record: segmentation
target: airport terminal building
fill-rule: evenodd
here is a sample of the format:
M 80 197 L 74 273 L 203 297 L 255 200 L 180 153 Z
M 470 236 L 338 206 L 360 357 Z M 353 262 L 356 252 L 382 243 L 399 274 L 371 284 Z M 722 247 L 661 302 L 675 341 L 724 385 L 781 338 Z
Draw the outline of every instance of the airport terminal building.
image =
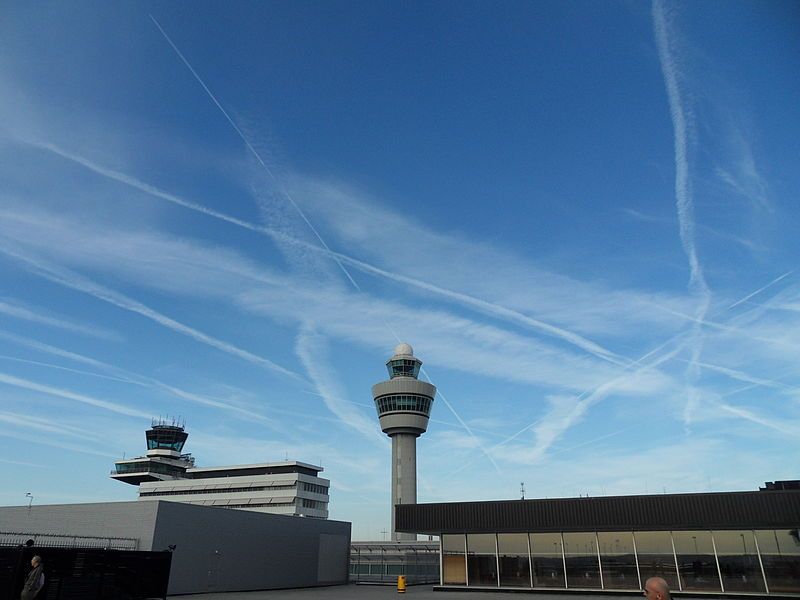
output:
M 773 485 L 759 491 L 574 498 L 396 505 L 397 531 L 440 536 L 440 589 L 603 591 L 639 591 L 648 577 L 662 576 L 674 591 L 764 596 L 800 596 L 800 490 Z

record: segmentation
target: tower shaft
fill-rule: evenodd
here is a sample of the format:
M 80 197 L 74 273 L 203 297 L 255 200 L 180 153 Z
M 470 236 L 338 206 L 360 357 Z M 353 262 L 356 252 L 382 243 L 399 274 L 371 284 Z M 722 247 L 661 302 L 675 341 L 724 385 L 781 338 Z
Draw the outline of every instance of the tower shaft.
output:
M 416 483 L 416 434 L 398 433 L 391 436 L 392 444 L 392 506 L 399 504 L 415 504 L 417 488 Z M 402 533 L 396 532 L 394 510 L 392 510 L 391 519 L 391 528 L 393 540 L 397 541 L 406 540 L 416 540 L 416 534 Z

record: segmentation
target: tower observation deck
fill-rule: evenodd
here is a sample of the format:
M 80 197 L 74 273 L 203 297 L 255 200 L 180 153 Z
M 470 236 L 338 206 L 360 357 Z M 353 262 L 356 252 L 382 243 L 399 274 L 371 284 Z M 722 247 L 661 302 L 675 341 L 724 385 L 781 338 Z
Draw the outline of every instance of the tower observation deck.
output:
M 422 362 L 413 355 L 413 349 L 409 344 L 401 343 L 394 349 L 394 354 L 386 363 L 390 378 L 373 386 L 372 393 L 382 430 L 392 439 L 392 536 L 394 540 L 415 540 L 417 535 L 395 532 L 394 506 L 398 504 L 416 504 L 416 438 L 426 431 L 432 405 L 436 392 L 435 386 L 417 379 Z

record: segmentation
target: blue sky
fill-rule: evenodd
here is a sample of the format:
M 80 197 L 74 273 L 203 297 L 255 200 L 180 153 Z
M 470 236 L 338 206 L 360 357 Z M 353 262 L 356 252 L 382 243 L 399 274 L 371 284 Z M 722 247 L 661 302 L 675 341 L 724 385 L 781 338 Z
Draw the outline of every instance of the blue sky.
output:
M 523 481 L 529 497 L 753 489 L 765 480 L 795 478 L 800 426 L 800 279 L 799 264 L 800 54 L 796 37 L 800 14 L 794 2 L 690 2 L 382 3 L 378 2 L 128 3 L 4 3 L 0 18 L 0 504 L 47 503 L 134 499 L 136 490 L 107 478 L 115 459 L 142 453 L 150 417 L 168 414 L 186 418 L 190 450 L 202 466 L 293 459 L 322 464 L 332 483 L 331 518 L 352 521 L 354 539 L 378 539 L 389 526 L 390 447 L 371 405 L 370 386 L 386 377 L 384 363 L 399 340 L 411 343 L 438 391 L 428 432 L 418 440 L 420 502 L 515 498 Z

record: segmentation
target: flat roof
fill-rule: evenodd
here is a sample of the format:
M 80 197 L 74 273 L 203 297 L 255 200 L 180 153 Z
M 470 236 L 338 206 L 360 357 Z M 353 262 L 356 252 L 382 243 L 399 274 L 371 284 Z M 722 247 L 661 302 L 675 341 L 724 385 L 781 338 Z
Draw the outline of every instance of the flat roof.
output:
M 194 473 L 202 471 L 215 471 L 238 470 L 244 470 L 264 468 L 275 467 L 280 467 L 297 466 L 312 470 L 319 472 L 324 471 L 323 467 L 310 464 L 298 461 L 281 461 L 277 462 L 272 462 L 222 466 L 212 467 L 195 467 L 187 469 L 187 473 Z
M 425 534 L 515 532 L 624 531 L 717 529 L 792 528 L 800 526 L 800 490 L 782 491 L 760 491 L 592 497 L 423 504 L 403 504 L 394 506 L 396 531 Z

